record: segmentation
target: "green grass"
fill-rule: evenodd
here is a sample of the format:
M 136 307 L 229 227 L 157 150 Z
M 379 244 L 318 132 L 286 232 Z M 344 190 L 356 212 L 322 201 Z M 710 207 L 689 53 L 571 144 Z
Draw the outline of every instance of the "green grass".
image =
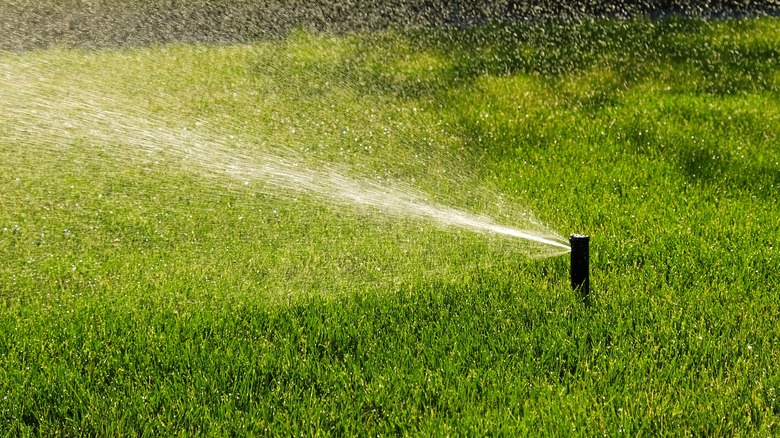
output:
M 671 19 L 662 21 L 599 21 L 576 24 L 532 23 L 514 26 L 327 36 L 296 31 L 283 41 L 231 46 L 171 45 L 96 51 L 61 49 L 0 55 L 0 73 L 15 80 L 0 86 L 0 258 L 0 430 L 9 435 L 134 435 L 538 435 L 772 435 L 778 433 L 780 379 L 778 257 L 780 169 L 780 21 L 773 19 L 706 21 Z M 205 173 L 173 159 L 156 161 L 122 145 L 126 132 L 113 141 L 90 137 L 83 114 L 61 103 L 75 93 L 175 131 L 205 125 L 211 135 L 249 139 L 242 147 L 297 150 L 311 166 L 327 161 L 361 177 L 378 177 L 410 183 L 435 199 L 514 223 L 526 209 L 557 231 L 590 233 L 593 296 L 589 306 L 568 288 L 568 258 L 529 259 L 509 240 L 438 228 L 412 220 L 388 220 L 369 210 L 336 208 L 302 196 L 268 196 L 261 185 Z M 24 87 L 76 122 L 75 134 L 54 138 L 33 128 L 47 120 L 9 110 L 29 104 L 17 99 Z

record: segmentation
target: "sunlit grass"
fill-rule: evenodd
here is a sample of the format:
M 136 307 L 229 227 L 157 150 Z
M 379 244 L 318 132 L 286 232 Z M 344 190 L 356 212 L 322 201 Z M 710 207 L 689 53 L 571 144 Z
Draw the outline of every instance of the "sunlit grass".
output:
M 776 433 L 780 408 L 778 301 L 778 192 L 780 188 L 778 20 L 770 19 L 709 22 L 671 19 L 487 27 L 333 36 L 296 31 L 283 41 L 231 46 L 169 45 L 98 51 L 63 49 L 0 55 L 0 74 L 17 82 L 0 85 L 0 186 L 0 429 L 14 435 L 438 434 L 690 434 Z M 158 126 L 167 132 L 205 132 L 239 153 L 280 148 L 306 165 L 331 164 L 353 176 L 405 182 L 436 199 L 514 224 L 528 214 L 562 234 L 578 232 L 592 235 L 593 303 L 586 307 L 568 287 L 568 258 L 532 259 L 512 240 L 431 226 L 426 221 L 388 219 L 375 210 L 340 207 L 301 194 L 263 190 L 261 186 L 159 155 L 121 146 L 131 132 Z M 132 126 L 113 137 L 93 132 L 81 106 L 66 105 L 74 96 L 126 115 Z M 59 125 L 40 115 L 10 111 L 27 106 L 20 95 L 49 102 L 50 113 L 73 120 L 71 135 L 53 134 Z

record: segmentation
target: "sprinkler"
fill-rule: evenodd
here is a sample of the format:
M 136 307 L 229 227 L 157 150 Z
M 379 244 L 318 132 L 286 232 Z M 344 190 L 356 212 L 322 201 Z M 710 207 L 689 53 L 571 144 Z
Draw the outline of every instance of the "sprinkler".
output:
M 579 291 L 583 298 L 587 300 L 590 292 L 589 287 L 589 236 L 585 235 L 573 234 L 570 237 L 571 253 L 571 285 L 574 290 Z

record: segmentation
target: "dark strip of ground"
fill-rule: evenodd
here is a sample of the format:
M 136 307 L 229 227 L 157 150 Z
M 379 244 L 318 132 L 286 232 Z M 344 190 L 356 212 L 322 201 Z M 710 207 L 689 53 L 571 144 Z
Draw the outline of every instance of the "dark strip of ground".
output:
M 780 14 L 780 0 L 712 0 L 708 1 L 666 0 L 628 1 L 584 0 L 564 1 L 542 0 L 346 0 L 334 1 L 312 0 L 0 0 L 0 50 L 20 51 L 54 46 L 109 47 L 176 42 L 243 42 L 277 38 L 286 34 L 291 28 L 302 27 L 318 31 L 339 33 L 392 27 L 467 26 L 477 23 L 548 19 L 576 19 L 598 17 L 621 17 L 683 15 L 714 18 Z

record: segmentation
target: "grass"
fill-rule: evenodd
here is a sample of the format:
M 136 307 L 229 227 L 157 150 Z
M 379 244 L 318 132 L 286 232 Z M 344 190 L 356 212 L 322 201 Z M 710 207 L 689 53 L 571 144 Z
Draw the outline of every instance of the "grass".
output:
M 0 164 L 0 429 L 9 435 L 445 435 L 527 434 L 776 435 L 780 413 L 778 247 L 777 195 L 780 184 L 780 77 L 777 73 L 780 22 L 774 19 L 712 21 L 670 19 L 558 23 L 328 36 L 295 31 L 283 41 L 231 46 L 169 45 L 97 51 L 66 49 L 1 54 L 0 71 L 14 83 L 1 86 Z M 509 240 L 432 227 L 418 221 L 384 219 L 373 211 L 330 206 L 304 196 L 270 196 L 258 181 L 247 185 L 161 155 L 150 157 L 128 146 L 133 127 L 106 138 L 89 134 L 94 120 L 62 103 L 74 94 L 169 130 L 207 129 L 210 136 L 243 138 L 228 147 L 297 151 L 309 165 L 332 163 L 356 176 L 405 181 L 440 201 L 512 222 L 528 209 L 555 230 L 590 233 L 593 299 L 588 307 L 568 288 L 568 258 L 529 259 Z M 72 134 L 57 136 L 47 117 L 10 110 L 30 104 L 19 96 L 34 96 L 74 121 Z

